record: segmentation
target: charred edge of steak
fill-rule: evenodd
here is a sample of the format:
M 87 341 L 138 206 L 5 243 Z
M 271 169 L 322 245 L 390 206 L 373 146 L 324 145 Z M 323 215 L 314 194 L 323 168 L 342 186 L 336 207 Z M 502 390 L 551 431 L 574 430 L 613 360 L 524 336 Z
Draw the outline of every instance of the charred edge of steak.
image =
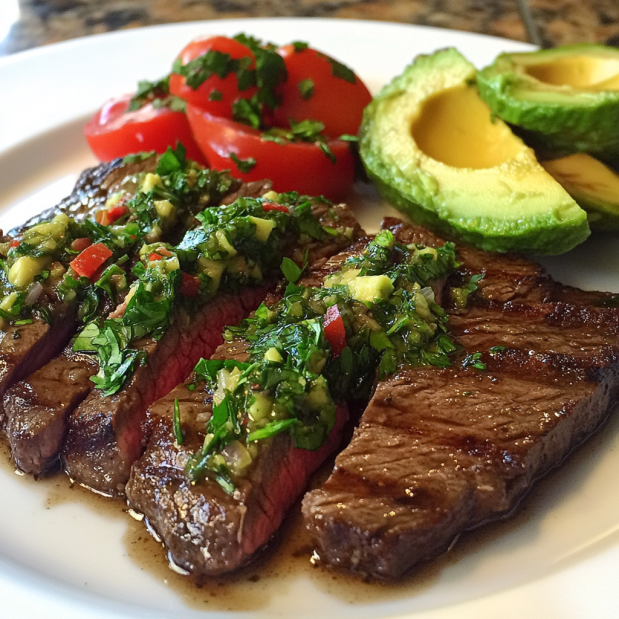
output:
M 71 411 L 82 402 L 94 386 L 90 379 L 97 371 L 97 364 L 92 356 L 75 352 L 69 344 L 60 355 L 35 372 L 28 378 L 18 383 L 8 390 L 4 398 L 4 408 L 8 419 L 6 431 L 14 461 L 21 470 L 31 475 L 43 475 L 55 472 L 60 464 L 59 455 L 67 430 L 67 418 Z
M 51 313 L 53 324 L 51 325 L 41 319 L 36 319 L 32 324 L 17 326 L 11 326 L 4 332 L 0 345 L 0 397 L 3 397 L 3 405 L 0 411 L 0 418 L 3 428 L 6 422 L 6 415 L 4 409 L 6 403 L 5 392 L 13 385 L 22 380 L 57 355 L 67 343 L 74 331 L 76 324 L 75 307 L 59 304 L 52 308 Z
M 89 214 L 103 206 L 110 194 L 120 189 L 122 181 L 127 177 L 142 171 L 154 170 L 157 158 L 153 157 L 136 163 L 124 164 L 122 159 L 116 159 L 108 163 L 103 163 L 95 167 L 89 168 L 82 172 L 71 194 L 54 207 L 49 208 L 20 225 L 12 229 L 9 233 L 13 237 L 21 235 L 27 228 L 52 218 L 61 212 L 80 221 Z

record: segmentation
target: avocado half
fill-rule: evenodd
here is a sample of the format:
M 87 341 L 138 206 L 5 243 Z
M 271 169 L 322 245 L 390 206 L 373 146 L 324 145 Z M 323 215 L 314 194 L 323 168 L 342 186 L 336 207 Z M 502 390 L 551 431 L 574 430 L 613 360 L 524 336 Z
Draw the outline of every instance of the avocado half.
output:
M 446 49 L 417 59 L 379 93 L 366 109 L 361 129 L 360 154 L 369 175 L 385 198 L 418 223 L 487 250 L 501 252 L 514 251 L 550 254 L 566 252 L 590 235 L 586 214 L 560 185 L 539 164 L 533 152 L 500 120 L 492 119 L 490 109 L 480 98 L 475 86 L 476 68 L 454 49 Z
M 619 49 L 598 45 L 581 44 L 553 49 L 524 53 L 505 53 L 498 56 L 493 64 L 479 72 L 477 79 L 480 94 L 496 116 L 531 133 L 524 138 L 541 150 L 567 154 L 578 152 L 585 152 L 614 157 L 619 150 Z
M 542 162 L 542 166 L 557 180 L 583 209 L 587 210 L 590 227 L 601 230 L 614 231 L 619 230 L 619 175 L 613 170 L 594 158 L 586 154 L 579 153 L 558 159 Z

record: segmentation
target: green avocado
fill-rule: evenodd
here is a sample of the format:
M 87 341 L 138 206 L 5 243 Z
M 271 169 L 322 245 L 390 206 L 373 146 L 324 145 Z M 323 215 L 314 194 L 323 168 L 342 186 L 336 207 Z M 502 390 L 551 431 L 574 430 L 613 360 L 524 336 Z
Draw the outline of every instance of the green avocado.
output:
M 479 72 L 477 79 L 480 95 L 498 117 L 525 130 L 523 137 L 537 149 L 562 154 L 585 152 L 614 157 L 619 150 L 619 49 L 598 45 L 583 44 L 525 53 L 500 54 L 493 64 Z
M 365 110 L 360 139 L 360 153 L 369 175 L 385 198 L 418 223 L 487 250 L 503 252 L 512 251 L 552 254 L 566 251 L 583 241 L 590 234 L 586 214 L 560 185 L 539 164 L 533 152 L 500 120 L 492 118 L 489 108 L 480 98 L 475 86 L 476 68 L 454 49 L 447 49 L 419 58 L 382 90 Z
M 586 154 L 578 153 L 558 159 L 542 162 L 543 167 L 561 184 L 581 207 L 587 211 L 589 223 L 592 228 L 610 231 L 619 231 L 619 175 L 614 171 L 596 159 Z

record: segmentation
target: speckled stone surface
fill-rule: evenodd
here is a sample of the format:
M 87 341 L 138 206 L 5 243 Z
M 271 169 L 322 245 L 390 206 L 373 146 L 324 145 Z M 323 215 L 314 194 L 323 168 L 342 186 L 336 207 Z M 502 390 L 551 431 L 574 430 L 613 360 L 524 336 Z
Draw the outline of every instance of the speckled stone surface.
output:
M 0 2 L 19 2 L 20 18 L 0 45 L 0 55 L 7 54 L 46 44 L 95 33 L 162 23 L 212 19 L 250 17 L 290 16 L 328 17 L 379 20 L 437 26 L 488 34 L 522 40 L 528 39 L 519 11 L 518 0 L 141 0 L 0 0 Z
M 163 23 L 226 18 L 284 16 L 301 16 L 380 20 L 434 26 L 487 34 L 521 40 L 535 40 L 535 33 L 539 33 L 539 41 L 548 46 L 577 42 L 605 42 L 619 46 L 619 0 L 0 0 L 0 33 L 10 22 L 10 7 L 19 6 L 19 16 L 5 37 L 0 40 L 0 56 L 39 46 L 90 34 Z M 532 19 L 527 23 L 527 13 Z
M 542 44 L 546 47 L 585 42 L 594 43 L 603 43 L 619 47 L 619 0 L 527 0 L 533 19 L 539 30 Z

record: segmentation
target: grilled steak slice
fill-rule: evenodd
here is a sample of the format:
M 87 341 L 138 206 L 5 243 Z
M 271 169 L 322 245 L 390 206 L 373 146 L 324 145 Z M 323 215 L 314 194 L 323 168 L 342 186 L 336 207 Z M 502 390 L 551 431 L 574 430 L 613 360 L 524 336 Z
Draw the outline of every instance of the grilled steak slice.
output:
M 129 477 L 131 463 L 143 452 L 148 436 L 148 429 L 145 424 L 146 412 L 149 405 L 166 394 L 185 379 L 200 358 L 209 358 L 222 341 L 221 334 L 225 326 L 238 323 L 258 306 L 276 283 L 255 289 L 245 289 L 238 295 L 221 294 L 208 304 L 196 316 L 180 315 L 160 342 L 146 341 L 142 344 L 148 354 L 147 363 L 136 371 L 132 379 L 119 393 L 106 398 L 97 390 L 93 391 L 69 418 L 69 431 L 62 455 L 65 470 L 71 478 L 97 491 L 110 494 L 121 493 Z M 334 240 L 323 243 L 316 241 L 304 246 L 303 250 L 297 258 L 301 264 L 308 249 L 310 263 L 320 265 L 342 247 Z M 359 236 L 360 229 L 351 212 L 342 204 L 334 208 L 338 225 L 350 227 L 354 236 Z M 313 211 L 325 225 L 334 225 L 326 206 L 319 204 Z
M 75 354 L 69 346 L 64 352 L 36 371 L 25 381 L 14 386 L 3 398 L 8 420 L 7 432 L 15 461 L 23 471 L 36 475 L 53 471 L 68 428 L 66 418 L 88 395 L 95 385 L 89 379 L 99 370 L 94 360 L 80 364 L 75 360 L 88 358 Z M 56 214 L 57 210 L 72 207 L 71 214 L 77 209 L 83 218 L 87 204 L 91 210 L 101 207 L 109 195 L 121 188 L 130 192 L 135 182 L 132 177 L 139 172 L 155 169 L 156 159 L 154 157 L 134 164 L 121 165 L 121 160 L 92 169 L 83 173 L 72 195 L 63 202 L 61 206 L 48 212 L 48 216 Z M 257 197 L 270 188 L 270 181 L 261 181 L 245 184 L 231 178 L 231 185 L 223 201 L 235 196 Z M 72 311 L 63 305 L 54 308 L 54 312 L 65 311 L 55 322 L 62 322 L 67 335 L 47 356 L 38 359 L 42 362 L 49 361 L 51 354 L 57 354 L 77 325 Z M 170 240 L 178 240 L 178 236 L 193 224 L 193 216 L 189 211 L 200 210 L 208 206 L 206 202 L 188 210 L 186 219 L 169 232 Z M 204 198 L 209 198 L 211 202 L 219 198 L 219 194 L 209 195 L 205 188 Z M 38 333 L 43 325 L 37 323 L 29 329 L 34 333 Z M 2 355 L 2 347 L 0 343 L 0 359 Z M 54 328 L 51 333 L 59 335 Z M 18 378 L 24 378 L 23 372 Z
M 192 392 L 181 384 L 167 396 L 152 405 L 148 413 L 153 430 L 144 455 L 134 463 L 126 490 L 129 506 L 144 515 L 150 527 L 155 530 L 168 549 L 170 559 L 199 582 L 206 577 L 231 571 L 250 561 L 252 557 L 275 533 L 288 510 L 303 491 L 311 474 L 338 446 L 348 414 L 344 407 L 338 407 L 337 422 L 325 444 L 317 451 L 297 449 L 287 432 L 269 439 L 247 477 L 240 483 L 232 496 L 225 493 L 215 482 L 192 483 L 185 470 L 187 462 L 203 443 L 206 424 L 212 413 L 212 396 L 205 393 L 203 383 Z M 324 264 L 322 258 L 301 282 L 308 286 L 317 286 L 350 255 L 365 247 L 367 240 L 360 240 L 353 248 L 339 254 Z M 213 358 L 247 361 L 247 343 L 232 341 L 219 346 Z M 176 441 L 173 426 L 174 400 L 179 402 L 184 437 L 181 447 Z M 279 298 L 271 295 L 266 304 L 273 305 Z
M 266 455 L 260 458 L 248 477 L 241 482 L 232 496 L 225 493 L 215 482 L 192 484 L 185 471 L 186 462 L 204 441 L 204 428 L 210 412 L 211 402 L 202 391 L 191 393 L 182 385 L 152 408 L 156 421 L 146 452 L 134 465 L 126 490 L 130 508 L 145 515 L 148 522 L 166 544 L 171 561 L 189 573 L 199 582 L 206 577 L 231 571 L 250 561 L 256 552 L 269 541 L 293 503 L 305 488 L 308 478 L 337 446 L 347 414 L 344 408 L 338 408 L 338 423 L 333 429 L 327 442 L 317 451 L 297 449 L 286 433 L 272 438 Z M 176 443 L 172 423 L 172 414 L 175 398 L 179 399 L 184 439 L 181 447 Z M 219 354 L 225 356 L 225 352 L 220 349 Z
M 10 386 L 21 380 L 54 357 L 63 347 L 74 332 L 76 325 L 76 308 L 61 303 L 54 306 L 51 313 L 52 325 L 38 316 L 31 324 L 16 326 L 10 326 L 1 333 L 0 350 L 0 398 Z M 4 427 L 6 420 L 4 409 L 0 406 L 0 427 Z
M 380 578 L 396 578 L 412 567 L 443 552 L 461 532 L 510 512 L 535 480 L 562 461 L 572 449 L 598 427 L 616 396 L 618 379 L 616 361 L 609 357 L 606 369 L 567 361 L 573 369 L 568 373 L 560 355 L 546 355 L 543 360 L 526 356 L 517 365 L 496 363 L 492 370 L 416 368 L 400 372 L 380 384 L 349 446 L 337 458 L 335 471 L 322 488 L 307 494 L 302 511 L 317 543 L 319 557 L 328 565 Z
M 77 327 L 76 316 L 76 308 L 59 301 L 54 292 L 46 289 L 39 301 L 50 307 L 51 326 L 40 316 L 35 315 L 33 323 L 28 325 L 10 326 L 0 333 L 0 399 L 11 385 L 27 377 L 59 353 L 67 343 Z M 127 188 L 131 182 L 126 180 L 140 171 L 154 169 L 155 158 L 127 165 L 118 160 L 89 169 L 82 173 L 72 193 L 56 206 L 31 219 L 23 225 L 11 231 L 11 235 L 18 236 L 29 227 L 47 220 L 60 213 L 65 213 L 79 221 L 102 207 L 108 197 L 122 186 Z M 5 427 L 6 417 L 2 406 L 0 406 L 0 427 Z
M 503 290 L 510 292 L 503 298 L 515 299 L 521 291 L 528 302 L 558 296 L 563 302 L 533 304 L 487 301 L 484 289 L 470 309 L 450 312 L 451 333 L 467 354 L 481 353 L 485 371 L 462 367 L 462 358 L 454 360 L 453 368 L 426 367 L 402 369 L 380 383 L 348 447 L 337 456 L 335 470 L 323 487 L 306 495 L 302 510 L 324 564 L 379 578 L 394 578 L 445 550 L 461 532 L 498 518 L 513 510 L 536 479 L 560 463 L 576 445 L 597 429 L 616 400 L 619 389 L 619 311 L 587 306 L 586 300 L 597 302 L 605 295 L 585 294 L 558 286 L 544 274 L 530 285 L 519 287 L 520 258 L 505 271 Z M 501 274 L 493 265 L 491 276 L 499 290 Z M 462 269 L 470 268 L 469 254 L 464 253 Z M 502 256 L 500 265 L 511 259 Z
M 238 323 L 261 303 L 271 286 L 248 288 L 239 295 L 221 294 L 194 316 L 179 312 L 173 324 L 160 341 L 146 340 L 139 347 L 147 353 L 147 363 L 138 368 L 128 384 L 118 393 L 106 398 L 101 390 L 93 390 L 85 400 L 69 417 L 69 430 L 62 454 L 63 464 L 68 475 L 82 484 L 99 492 L 110 494 L 122 494 L 133 462 L 143 451 L 147 437 L 145 412 L 150 404 L 162 397 L 186 378 L 201 357 L 210 357 L 222 340 L 221 334 L 226 325 Z

